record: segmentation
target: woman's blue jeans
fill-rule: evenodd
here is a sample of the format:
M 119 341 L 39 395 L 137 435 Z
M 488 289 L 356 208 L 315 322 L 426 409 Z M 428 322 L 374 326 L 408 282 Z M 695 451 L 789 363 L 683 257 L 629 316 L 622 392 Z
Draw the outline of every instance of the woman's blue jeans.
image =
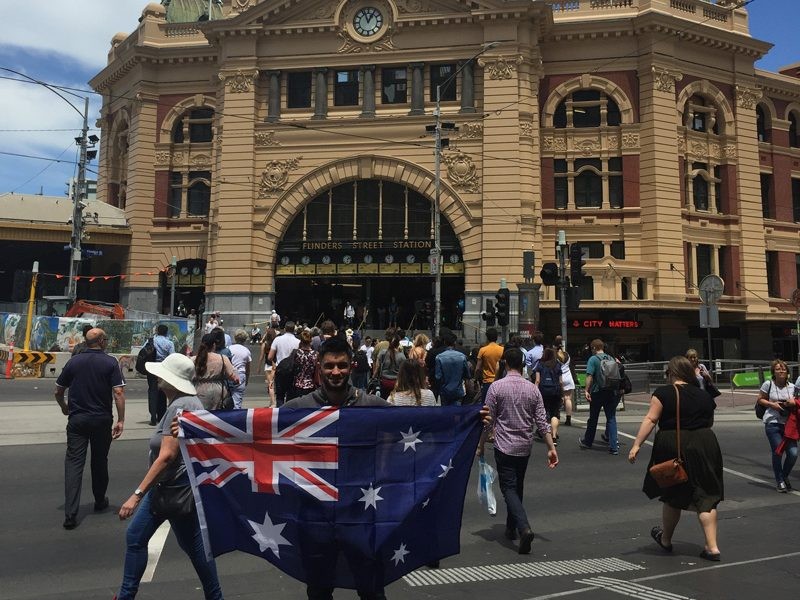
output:
M 122 584 L 119 591 L 118 600 L 127 600 L 135 598 L 142 577 L 146 569 L 148 558 L 148 542 L 165 519 L 150 514 L 151 494 L 149 490 L 141 501 L 128 526 L 126 537 L 127 545 Z M 207 600 L 222 600 L 223 596 L 220 587 L 214 560 L 206 560 L 197 514 L 187 517 L 168 520 L 182 550 L 188 555 L 199 577 Z
M 797 441 L 793 440 L 786 440 L 783 455 L 776 455 L 775 451 L 783 440 L 784 430 L 784 425 L 776 422 L 773 422 L 765 425 L 765 432 L 771 448 L 771 456 L 774 475 L 776 483 L 786 482 L 795 464 L 798 454 Z

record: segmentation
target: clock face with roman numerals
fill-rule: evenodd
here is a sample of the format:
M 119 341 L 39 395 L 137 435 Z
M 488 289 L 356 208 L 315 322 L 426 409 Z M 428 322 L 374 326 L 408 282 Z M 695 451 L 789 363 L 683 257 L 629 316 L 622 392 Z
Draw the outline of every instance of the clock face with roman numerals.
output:
M 383 16 L 377 8 L 371 7 L 364 7 L 357 11 L 353 19 L 353 25 L 355 32 L 364 37 L 369 37 L 375 35 L 381 30 L 384 21 Z

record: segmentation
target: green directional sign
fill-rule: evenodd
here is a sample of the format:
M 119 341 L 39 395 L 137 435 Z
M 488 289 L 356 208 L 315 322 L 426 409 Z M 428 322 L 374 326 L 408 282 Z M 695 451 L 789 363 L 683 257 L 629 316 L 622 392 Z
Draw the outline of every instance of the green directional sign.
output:
M 760 387 L 759 373 L 755 371 L 749 371 L 747 372 L 738 373 L 733 376 L 733 382 L 736 387 Z M 769 371 L 765 371 L 763 375 L 765 381 L 771 379 L 771 374 Z
M 578 385 L 582 387 L 585 387 L 586 378 L 586 374 L 584 373 L 578 373 L 577 375 Z

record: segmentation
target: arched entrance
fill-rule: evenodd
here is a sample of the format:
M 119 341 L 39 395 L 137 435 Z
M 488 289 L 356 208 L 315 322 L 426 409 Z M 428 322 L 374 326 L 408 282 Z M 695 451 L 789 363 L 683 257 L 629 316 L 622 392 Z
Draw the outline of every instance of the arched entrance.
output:
M 178 306 L 182 302 L 187 311 L 194 309 L 196 313 L 202 313 L 204 309 L 206 266 L 206 261 L 201 259 L 177 260 L 175 286 L 175 306 L 170 307 L 173 280 L 170 273 L 163 271 L 160 276 L 162 305 L 160 309 L 163 314 L 176 315 Z
M 433 301 L 433 277 L 430 271 L 429 257 L 434 237 L 431 200 L 411 188 L 393 181 L 372 178 L 347 182 L 326 189 L 305 205 L 290 224 L 278 246 L 275 269 L 277 309 L 282 317 L 312 324 L 328 318 L 341 325 L 344 320 L 344 308 L 348 300 L 356 309 L 356 326 L 363 321 L 366 328 L 382 329 L 391 324 L 391 315 L 397 313 L 396 323 L 403 328 L 427 329 L 431 322 L 424 316 L 426 304 Z M 443 326 L 458 327 L 464 292 L 464 261 L 459 240 L 447 219 L 441 219 Z

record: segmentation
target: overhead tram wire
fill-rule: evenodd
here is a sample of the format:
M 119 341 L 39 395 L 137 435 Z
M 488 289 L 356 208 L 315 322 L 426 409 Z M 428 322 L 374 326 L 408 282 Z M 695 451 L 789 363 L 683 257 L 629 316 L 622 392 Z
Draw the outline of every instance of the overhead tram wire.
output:
M 15 193 L 36 179 L 53 166 L 54 162 L 51 162 L 33 176 L 27 180 L 23 183 L 15 187 L 10 193 Z M 59 159 L 74 146 L 71 144 L 66 148 L 58 155 L 57 159 Z

